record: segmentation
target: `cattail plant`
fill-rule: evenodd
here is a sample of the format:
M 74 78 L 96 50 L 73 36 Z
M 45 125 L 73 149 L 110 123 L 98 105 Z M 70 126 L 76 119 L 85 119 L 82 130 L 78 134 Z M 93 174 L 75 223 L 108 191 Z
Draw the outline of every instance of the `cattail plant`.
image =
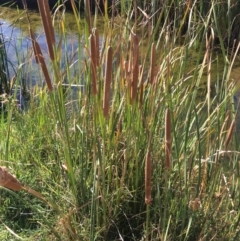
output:
M 148 146 L 146 157 L 145 164 L 145 201 L 146 205 L 150 205 L 152 201 L 151 192 L 152 187 L 151 183 L 152 173 L 152 163 L 150 149 Z
M 110 87 L 112 79 L 112 58 L 113 52 L 112 47 L 109 46 L 107 52 L 107 61 L 105 75 L 104 92 L 103 107 L 103 111 L 104 117 L 107 117 L 109 111 L 110 99 Z
M 95 38 L 93 34 L 91 34 L 89 38 L 90 46 L 90 52 L 91 64 L 92 76 L 91 74 L 92 80 L 92 94 L 95 95 L 97 94 L 97 55 Z
M 138 45 L 139 43 L 138 36 L 134 34 L 132 34 L 133 42 L 133 48 L 132 65 L 132 75 L 131 92 L 131 103 L 132 103 L 136 100 L 137 94 L 138 77 L 139 73 L 139 69 L 138 65 L 139 59 L 139 49 Z
M 38 42 L 36 40 L 33 34 L 31 28 L 30 30 L 30 34 L 33 47 L 35 59 L 37 64 L 41 64 L 40 65 L 42 69 L 43 74 L 45 78 L 45 80 L 47 84 L 49 91 L 52 91 L 53 89 L 53 88 L 49 74 L 41 49 Z
M 155 75 L 155 71 L 156 55 L 156 44 L 154 43 L 153 42 L 151 48 L 151 52 L 150 67 L 150 83 L 153 84 L 154 82 Z
M 37 41 L 31 28 L 31 24 L 27 9 L 26 1 L 23 1 L 24 7 L 26 11 L 27 17 L 29 24 L 29 31 L 32 44 L 33 48 L 34 55 L 36 63 L 40 65 L 42 69 L 49 91 L 53 91 L 53 87 L 51 81 L 43 55 L 39 44 Z M 54 35 L 54 31 L 51 23 L 51 19 L 50 12 L 48 4 L 46 1 L 38 1 L 39 7 L 40 8 L 41 8 L 42 20 L 47 32 L 45 32 L 48 45 L 49 53 L 50 56 L 52 60 L 54 59 L 53 44 L 55 44 Z M 50 16 L 50 21 L 49 19 Z
M 49 55 L 52 61 L 54 61 L 54 51 L 53 47 L 55 44 L 55 38 L 54 31 L 51 18 L 51 14 L 49 6 L 48 0 L 40 0 L 36 1 L 38 2 L 39 11 L 41 16 L 41 18 L 43 25 L 44 30 L 46 37 L 47 44 L 49 52 Z
M 141 76 L 140 85 L 139 100 L 139 108 L 141 108 L 143 103 L 143 98 L 144 84 L 142 76 L 143 74 L 142 72 L 143 68 L 141 64 L 139 67 L 139 75 Z

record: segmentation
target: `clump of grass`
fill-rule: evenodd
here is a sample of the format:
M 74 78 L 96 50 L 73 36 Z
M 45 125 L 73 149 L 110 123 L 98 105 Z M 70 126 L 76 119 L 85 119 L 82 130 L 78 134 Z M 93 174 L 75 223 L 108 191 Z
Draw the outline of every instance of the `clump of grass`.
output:
M 212 59 L 214 54 L 208 34 L 208 25 L 212 15 L 211 10 L 206 17 L 204 27 L 196 25 L 195 35 L 188 34 L 181 46 L 175 45 L 180 33 L 170 29 L 166 20 L 160 32 L 153 29 L 145 43 L 145 35 L 138 32 L 136 26 L 138 19 L 132 22 L 129 14 L 124 23 L 106 22 L 106 28 L 102 34 L 103 42 L 101 47 L 99 37 L 87 8 L 87 15 L 84 30 L 79 26 L 79 47 L 74 54 L 83 57 L 79 71 L 83 73 L 84 88 L 76 94 L 77 111 L 71 113 L 71 117 L 67 118 L 68 101 L 65 97 L 63 89 L 63 73 L 67 73 L 69 81 L 82 84 L 79 76 L 71 75 L 71 63 L 62 70 L 58 62 L 61 50 L 57 50 L 51 21 L 49 17 L 50 12 L 46 6 L 40 13 L 46 26 L 45 33 L 48 46 L 53 71 L 43 67 L 45 62 L 42 56 L 36 40 L 32 37 L 33 48 L 47 83 L 47 89 L 40 90 L 36 87 L 38 102 L 32 101 L 27 112 L 20 116 L 16 122 L 1 123 L 0 135 L 7 137 L 1 141 L 0 157 L 16 174 L 20 183 L 24 183 L 39 194 L 33 200 L 25 196 L 27 202 L 33 203 L 33 218 L 42 225 L 35 228 L 50 240 L 199 240 L 235 240 L 239 238 L 238 204 L 239 200 L 239 152 L 237 142 L 231 144 L 234 125 L 226 125 L 227 116 L 234 116 L 233 110 L 229 109 L 234 88 L 229 76 L 235 58 L 231 59 L 231 64 L 225 63 L 223 71 L 219 73 L 225 82 L 217 81 L 215 96 L 210 95 L 213 78 L 214 63 Z M 189 67 L 189 61 L 194 43 L 199 49 L 193 65 Z M 108 30 L 110 25 L 119 24 L 120 35 Z M 161 14 L 169 15 L 172 10 L 165 7 Z M 200 87 L 207 82 L 204 98 Z M 79 14 L 71 1 L 77 22 Z M 196 43 L 196 35 L 202 33 L 202 39 Z M 34 183 L 29 183 L 31 178 L 23 180 L 26 175 L 34 178 Z M 16 196 L 9 193 L 10 200 L 15 200 Z M 158 41 L 152 40 L 160 33 Z M 190 14 L 189 6 L 184 15 Z M 222 44 L 222 53 L 226 51 Z M 83 34 L 85 41 L 80 41 Z

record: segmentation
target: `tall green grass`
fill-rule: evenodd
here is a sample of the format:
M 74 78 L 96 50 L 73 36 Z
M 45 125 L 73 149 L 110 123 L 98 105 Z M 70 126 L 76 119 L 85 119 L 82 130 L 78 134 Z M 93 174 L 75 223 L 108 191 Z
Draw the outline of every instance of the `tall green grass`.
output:
M 8 232 L 0 233 L 3 237 L 10 236 L 16 239 L 66 240 L 239 240 L 239 150 L 237 140 L 234 139 L 234 111 L 232 107 L 232 97 L 235 90 L 235 83 L 230 78 L 231 69 L 236 57 L 225 55 L 224 68 L 217 67 L 218 55 L 213 50 L 214 37 L 209 29 L 210 21 L 214 20 L 217 3 L 213 2 L 203 21 L 205 25 L 197 24 L 192 18 L 188 25 L 194 24 L 194 32 L 188 32 L 182 44 L 178 45 L 179 32 L 168 28 L 168 22 L 163 23 L 163 28 L 156 32 L 151 20 L 139 30 L 137 20 L 131 21 L 131 12 L 124 18 L 109 19 L 106 15 L 101 45 L 96 27 L 97 18 L 93 19 L 86 4 L 87 15 L 84 27 L 79 23 L 80 14 L 72 1 L 73 10 L 79 30 L 78 34 L 79 46 L 74 54 L 79 56 L 78 67 L 80 72 L 73 76 L 71 70 L 74 64 L 70 61 L 65 69 L 61 69 L 60 57 L 64 54 L 55 39 L 55 33 L 46 1 L 38 1 L 51 63 L 52 72 L 48 70 L 36 38 L 31 34 L 35 59 L 41 68 L 47 85 L 42 89 L 35 87 L 28 110 L 9 123 L 1 122 L 0 135 L 2 136 L 0 148 L 1 165 L 6 165 L 22 184 L 39 192 L 42 196 L 23 190 L 16 193 L 3 188 L 1 196 L 3 204 L 0 209 L 1 221 Z M 66 96 L 66 92 L 71 92 L 72 88 L 65 89 L 63 85 L 66 78 L 70 84 L 85 85 L 78 93 L 74 105 Z M 67 41 L 64 29 L 65 23 L 63 18 L 60 22 L 62 41 Z M 221 55 L 228 52 L 223 43 L 221 44 Z M 170 9 L 164 7 L 164 14 L 171 14 Z M 11 118 L 11 105 L 9 105 L 9 121 Z M 31 23 L 29 18 L 30 34 Z

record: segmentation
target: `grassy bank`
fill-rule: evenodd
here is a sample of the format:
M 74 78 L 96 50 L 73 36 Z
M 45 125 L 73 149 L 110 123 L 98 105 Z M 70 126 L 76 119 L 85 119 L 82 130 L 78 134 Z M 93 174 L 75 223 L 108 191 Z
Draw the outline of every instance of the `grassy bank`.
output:
M 11 190 L 6 182 L 1 190 L 0 218 L 1 222 L 0 240 L 168 240 L 236 240 L 240 239 L 239 218 L 240 191 L 239 186 L 239 140 L 234 129 L 236 113 L 232 105 L 233 95 L 237 88 L 230 76 L 232 66 L 236 60 L 236 51 L 224 56 L 224 67 L 219 60 L 228 51 L 222 43 L 217 53 L 214 49 L 214 37 L 208 26 L 216 15 L 217 5 L 213 4 L 205 19 L 205 25 L 194 22 L 194 31 L 190 32 L 179 41 L 179 33 L 168 28 L 168 21 L 162 24 L 160 18 L 154 23 L 142 13 L 146 18 L 139 27 L 139 19 L 132 20 L 131 10 L 125 18 L 105 16 L 103 40 L 99 41 L 99 33 L 95 27 L 99 16 L 91 16 L 86 5 L 85 26 L 80 25 L 78 12 L 74 11 L 78 28 L 79 47 L 72 54 L 79 57 L 77 62 L 66 56 L 66 64 L 62 68 L 61 59 L 66 54 L 55 40 L 55 31 L 58 27 L 61 44 L 67 43 L 64 17 L 59 19 L 53 29 L 48 7 L 40 5 L 40 13 L 43 23 L 51 66 L 46 66 L 46 60 L 42 56 L 41 49 L 31 30 L 31 17 L 29 23 L 34 56 L 46 85 L 42 88 L 36 87 L 32 90 L 28 109 L 20 114 L 12 100 L 7 102 L 7 114 L 1 116 L 0 129 L 0 154 L 1 166 L 6 166 L 9 173 L 14 174 L 19 183 L 13 182 L 18 191 Z M 80 90 L 71 87 L 67 88 L 61 84 L 67 79 L 69 84 L 84 85 Z

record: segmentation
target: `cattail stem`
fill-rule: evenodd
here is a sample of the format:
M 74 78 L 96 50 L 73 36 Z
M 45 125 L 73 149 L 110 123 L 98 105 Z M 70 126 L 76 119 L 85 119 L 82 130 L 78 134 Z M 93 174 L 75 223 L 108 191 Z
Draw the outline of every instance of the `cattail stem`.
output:
M 33 47 L 34 55 L 35 59 L 37 64 L 41 64 L 40 65 L 42 69 L 43 74 L 45 78 L 49 91 L 52 91 L 53 89 L 52 82 L 51 84 L 51 79 L 49 75 L 45 61 L 40 47 L 34 36 L 31 27 L 30 30 L 30 35 Z
M 94 34 L 91 34 L 89 39 L 90 43 L 90 55 L 91 61 L 92 77 L 92 94 L 95 95 L 97 94 L 97 72 L 96 74 L 97 69 L 96 56 L 97 56 L 96 54 L 96 50 L 95 39 L 93 35 Z
M 53 46 L 55 43 L 54 31 L 51 18 L 51 14 L 49 6 L 48 0 L 38 0 L 38 4 L 39 10 L 41 17 L 46 37 L 47 43 L 48 48 L 50 57 L 53 62 L 54 59 L 54 51 Z
M 145 165 L 145 201 L 146 205 L 150 205 L 152 201 L 151 192 L 151 185 L 152 169 L 152 163 L 150 151 L 149 147 L 148 147 L 146 156 Z
M 32 30 L 31 27 L 29 28 L 30 36 L 32 43 L 34 55 L 35 60 L 37 64 L 39 64 L 38 55 L 36 48 L 36 41 Z
M 49 77 L 49 72 L 48 72 L 46 64 L 44 59 L 43 56 L 41 49 L 38 43 L 38 42 L 35 41 L 35 46 L 37 55 L 36 56 L 38 60 L 39 64 L 40 63 L 42 70 L 43 73 L 48 87 L 49 91 L 53 91 L 53 89 L 50 76 Z
M 138 77 L 139 73 L 139 69 L 138 65 L 139 59 L 139 46 L 138 48 L 139 41 L 137 35 L 133 35 L 133 46 L 132 69 L 132 75 L 131 92 L 131 103 L 132 103 L 136 100 L 137 94 Z
M 156 44 L 154 43 L 152 43 L 151 49 L 151 53 L 150 68 L 150 83 L 152 84 L 154 83 L 155 71 L 156 55 Z
M 143 103 L 143 96 L 144 84 L 142 78 L 142 70 L 143 68 L 141 64 L 139 67 L 139 74 L 141 78 L 140 83 L 140 88 L 139 103 L 139 108 L 141 108 Z
M 112 58 L 113 52 L 112 47 L 109 46 L 107 52 L 107 60 L 105 76 L 104 91 L 103 108 L 103 112 L 105 119 L 108 116 L 110 103 L 110 87 L 112 79 Z

